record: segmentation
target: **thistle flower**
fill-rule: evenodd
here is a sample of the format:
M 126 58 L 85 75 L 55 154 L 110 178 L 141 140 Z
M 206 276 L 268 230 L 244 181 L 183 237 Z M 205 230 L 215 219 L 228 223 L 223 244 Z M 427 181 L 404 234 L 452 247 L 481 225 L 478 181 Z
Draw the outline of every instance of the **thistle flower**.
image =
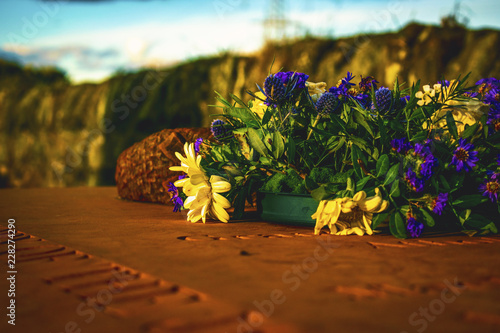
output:
M 476 165 L 479 160 L 477 156 L 478 152 L 473 150 L 474 146 L 471 144 L 467 144 L 465 139 L 459 139 L 459 146 L 455 149 L 453 157 L 450 166 L 455 164 L 457 172 L 464 170 L 467 172 L 472 170 Z
M 437 197 L 435 198 L 434 199 L 431 205 L 432 212 L 438 215 L 442 215 L 442 213 L 447 204 L 448 198 L 449 193 L 439 193 Z
M 316 107 L 319 114 L 327 114 L 332 113 L 335 111 L 339 104 L 337 98 L 332 93 L 328 92 L 326 92 L 319 98 L 316 104 Z
M 223 120 L 217 119 L 211 123 L 211 125 L 210 129 L 214 137 L 217 141 L 222 141 L 232 137 L 233 135 L 231 130 L 229 130 L 227 125 Z
M 498 200 L 498 196 L 500 192 L 500 174 L 498 173 L 493 173 L 490 178 L 485 181 L 485 183 L 481 184 L 479 188 L 483 193 L 483 196 L 487 196 L 493 202 L 497 202 Z
M 410 237 L 415 238 L 419 237 L 421 234 L 424 228 L 424 226 L 421 222 L 417 221 L 414 217 L 410 217 L 407 221 L 407 230 L 410 235 Z
M 376 105 L 379 111 L 379 112 L 384 113 L 388 112 L 391 106 L 392 100 L 392 93 L 390 89 L 384 87 L 380 87 L 375 93 L 375 99 Z M 375 105 L 371 108 L 375 110 Z
M 316 212 L 311 216 L 316 222 L 314 234 L 318 235 L 324 226 L 329 226 L 331 234 L 340 235 L 349 235 L 354 233 L 360 236 L 366 234 L 370 235 L 374 233 L 371 228 L 373 213 L 379 213 L 387 209 L 389 205 L 388 201 L 382 199 L 379 188 L 375 188 L 375 196 L 367 198 L 364 191 L 359 192 L 352 198 L 347 197 L 343 198 L 339 198 L 332 200 L 322 200 L 319 205 Z
M 276 76 L 275 74 L 271 74 L 265 79 L 264 86 L 264 92 L 267 98 L 265 105 L 273 105 L 282 103 L 286 99 L 286 94 L 285 87 L 280 77 Z

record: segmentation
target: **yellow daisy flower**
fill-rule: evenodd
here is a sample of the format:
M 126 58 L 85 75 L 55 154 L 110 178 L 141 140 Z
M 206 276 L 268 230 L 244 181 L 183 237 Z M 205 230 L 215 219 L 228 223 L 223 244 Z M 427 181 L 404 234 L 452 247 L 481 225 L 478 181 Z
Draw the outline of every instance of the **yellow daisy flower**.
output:
M 364 235 L 365 233 L 369 235 L 373 234 L 373 230 L 371 229 L 373 214 L 386 210 L 389 204 L 388 201 L 382 199 L 379 188 L 375 188 L 375 196 L 367 198 L 366 192 L 362 191 L 358 192 L 352 199 L 348 197 L 331 200 L 322 200 L 319 205 L 316 212 L 312 216 L 316 221 L 314 234 L 318 235 L 324 226 L 329 226 L 331 234 L 340 235 L 349 235 L 354 233 L 360 236 Z
M 184 147 L 185 157 L 176 151 L 176 156 L 181 161 L 181 165 L 170 167 L 170 171 L 181 171 L 186 173 L 188 177 L 178 180 L 173 184 L 177 187 L 182 187 L 184 193 L 187 197 L 184 203 L 185 208 L 190 209 L 187 215 L 188 221 L 195 222 L 201 220 L 205 223 L 207 215 L 223 222 L 228 222 L 229 216 L 225 209 L 231 207 L 230 202 L 223 196 L 218 193 L 228 192 L 231 188 L 231 184 L 224 178 L 219 176 L 212 176 L 208 178 L 200 164 L 201 160 L 201 155 L 196 156 L 194 149 L 194 144 L 190 144 L 186 143 Z

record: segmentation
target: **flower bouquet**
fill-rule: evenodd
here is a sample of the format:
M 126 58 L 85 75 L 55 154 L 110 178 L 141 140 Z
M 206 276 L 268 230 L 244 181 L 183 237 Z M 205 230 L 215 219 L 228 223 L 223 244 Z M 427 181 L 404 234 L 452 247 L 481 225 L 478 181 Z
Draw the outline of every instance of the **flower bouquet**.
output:
M 241 219 L 247 202 L 253 203 L 256 192 L 304 194 L 316 199 L 317 207 L 311 217 L 317 235 L 325 225 L 336 235 L 371 235 L 388 222 L 390 231 L 397 238 L 418 237 L 425 228 L 458 228 L 470 235 L 496 233 L 500 214 L 498 196 L 500 189 L 500 80 L 492 78 L 480 80 L 473 86 L 467 86 L 467 77 L 420 87 L 420 81 L 406 88 L 396 81 L 392 89 L 378 86 L 378 82 L 371 76 L 356 78 L 350 73 L 327 91 L 327 83 L 310 83 L 306 74 L 295 72 L 278 72 L 267 77 L 262 87 L 257 85 L 256 92 L 247 91 L 253 99 L 247 103 L 232 94 L 233 103 L 218 95 L 221 112 L 210 125 L 215 141 L 186 143 L 183 154 L 175 153 L 182 163 L 170 170 L 183 172 L 178 181 L 169 185 L 175 210 L 188 209 L 187 219 L 193 223 L 208 217 L 227 223 L 230 218 L 227 208 L 233 207 L 232 218 Z

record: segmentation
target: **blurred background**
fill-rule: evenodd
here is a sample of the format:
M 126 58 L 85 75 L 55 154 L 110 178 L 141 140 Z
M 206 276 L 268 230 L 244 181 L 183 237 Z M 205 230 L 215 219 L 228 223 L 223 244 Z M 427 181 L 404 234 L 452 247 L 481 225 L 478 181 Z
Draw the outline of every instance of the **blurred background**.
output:
M 500 77 L 500 0 L 395 0 L 391 1 L 369 0 L 190 0 L 122 0 L 1 0 L 0 9 L 0 187 L 36 187 L 113 185 L 116 160 L 120 153 L 134 143 L 164 128 L 209 126 L 212 114 L 220 112 L 213 106 L 216 90 L 227 98 L 230 92 L 248 100 L 247 90 L 256 90 L 255 83 L 262 84 L 269 71 L 289 70 L 308 73 L 312 82 L 324 81 L 331 87 L 350 70 L 356 77 L 374 75 L 382 85 L 392 87 L 394 80 L 411 83 L 421 78 L 423 84 L 433 83 L 445 76 L 447 80 L 472 71 L 471 84 L 483 77 Z

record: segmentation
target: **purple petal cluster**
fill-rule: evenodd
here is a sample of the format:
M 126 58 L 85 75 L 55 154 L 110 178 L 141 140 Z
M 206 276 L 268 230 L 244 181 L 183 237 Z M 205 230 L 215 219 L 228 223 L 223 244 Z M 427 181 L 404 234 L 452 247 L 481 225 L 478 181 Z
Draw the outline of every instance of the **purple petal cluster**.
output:
M 475 83 L 478 87 L 477 97 L 481 99 L 484 103 L 490 106 L 490 111 L 488 115 L 488 119 L 487 124 L 496 132 L 500 131 L 500 80 L 493 78 L 484 78 Z
M 172 193 L 172 196 L 170 200 L 174 205 L 174 207 L 173 212 L 177 212 L 180 211 L 183 206 L 183 201 L 181 197 L 180 199 L 178 188 L 171 182 L 169 182 L 168 187 L 168 192 Z M 179 176 L 179 179 L 185 178 L 187 176 Z
M 195 140 L 194 145 L 194 149 L 196 154 L 198 154 L 200 150 L 200 147 L 203 142 L 203 138 L 199 138 Z
M 406 138 L 403 138 L 399 139 L 393 139 L 391 142 L 392 149 L 397 152 L 397 153 L 406 155 L 410 149 L 411 150 L 413 148 L 412 144 L 409 142 L 408 142 Z
M 410 236 L 410 237 L 415 238 L 419 237 L 421 234 L 424 228 L 424 226 L 421 222 L 417 221 L 414 217 L 410 217 L 407 221 L 407 230 Z
M 432 206 L 433 204 L 433 212 L 438 215 L 442 215 L 442 213 L 444 210 L 447 204 L 449 194 L 447 193 L 439 193 L 437 197 L 434 200 Z
M 424 179 L 428 180 L 433 174 L 433 169 L 437 166 L 438 162 L 437 158 L 435 158 L 431 151 L 429 147 L 430 142 L 426 142 L 425 144 L 418 143 L 415 145 L 414 152 L 417 157 L 421 160 L 420 169 L 420 174 Z
M 417 176 L 417 174 L 413 171 L 411 167 L 409 167 L 405 175 L 405 180 L 410 187 L 413 191 L 418 193 L 423 191 L 425 185 L 425 181 Z
M 452 160 L 450 164 L 456 166 L 457 173 L 463 170 L 467 172 L 471 171 L 476 165 L 479 160 L 477 156 L 478 152 L 473 150 L 474 146 L 466 141 L 465 139 L 459 139 L 459 146 L 455 149 Z
M 355 84 L 351 82 L 354 77 L 351 72 L 347 72 L 347 73 L 346 77 L 341 80 L 337 87 L 330 87 L 329 92 L 333 94 L 338 98 L 342 97 L 347 98 L 351 96 L 352 94 L 351 89 Z
M 481 184 L 479 188 L 482 193 L 483 191 L 483 196 L 486 196 L 494 203 L 498 201 L 498 196 L 500 192 L 500 173 L 492 173 L 490 177 L 482 184 Z
M 365 77 L 364 79 L 362 75 L 361 76 L 361 80 L 359 84 L 359 88 L 362 93 L 370 92 L 372 88 L 372 85 L 375 90 L 377 89 L 377 83 L 379 83 L 374 77 L 370 76 Z

